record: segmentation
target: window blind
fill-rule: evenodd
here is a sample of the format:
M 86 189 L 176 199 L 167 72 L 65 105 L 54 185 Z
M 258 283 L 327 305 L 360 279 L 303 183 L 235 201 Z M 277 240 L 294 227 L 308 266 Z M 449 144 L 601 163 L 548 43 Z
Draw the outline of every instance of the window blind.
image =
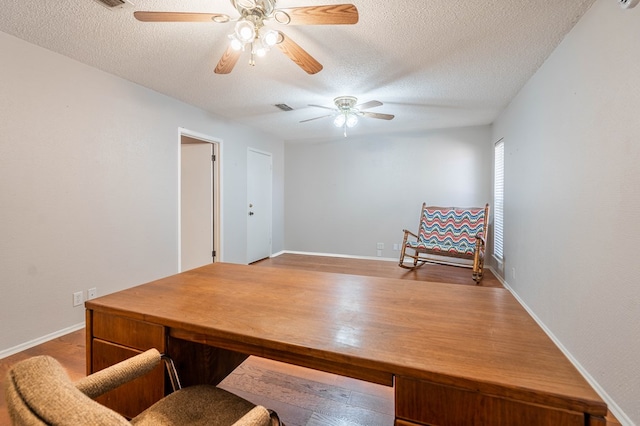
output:
M 500 262 L 503 258 L 504 214 L 504 141 L 501 139 L 495 144 L 494 157 L 495 155 L 494 178 L 494 255 Z

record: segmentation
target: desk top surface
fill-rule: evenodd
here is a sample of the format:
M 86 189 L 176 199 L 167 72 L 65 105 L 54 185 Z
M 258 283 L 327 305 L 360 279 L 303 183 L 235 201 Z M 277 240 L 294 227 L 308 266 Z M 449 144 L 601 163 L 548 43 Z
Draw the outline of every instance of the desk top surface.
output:
M 605 416 L 606 405 L 575 368 L 509 292 L 501 288 L 489 288 L 253 266 L 216 263 L 85 302 L 87 309 L 120 315 L 210 337 L 213 341 L 234 341 L 236 349 L 246 344 L 247 353 L 257 354 L 254 348 L 262 348 L 303 357 L 320 362 L 327 360 L 401 376 L 413 377 L 472 390 Z

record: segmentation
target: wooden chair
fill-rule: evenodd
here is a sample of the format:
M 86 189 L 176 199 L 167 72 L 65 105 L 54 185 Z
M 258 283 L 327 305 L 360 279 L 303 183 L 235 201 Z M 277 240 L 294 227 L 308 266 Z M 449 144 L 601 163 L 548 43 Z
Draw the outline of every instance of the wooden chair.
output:
M 488 226 L 489 204 L 481 208 L 432 207 L 423 203 L 419 225 L 419 229 L 417 234 L 405 229 L 399 262 L 399 266 L 410 269 L 414 269 L 428 263 L 437 263 L 458 266 L 473 268 L 472 279 L 478 283 L 482 280 L 485 250 L 485 238 Z M 451 258 L 464 259 L 472 262 L 463 263 L 447 260 Z M 405 256 L 413 260 L 411 265 L 405 264 Z
M 210 385 L 191 386 L 181 389 L 173 363 L 166 357 L 167 367 L 173 386 L 177 389 L 129 421 L 119 414 L 92 399 L 152 371 L 162 360 L 158 350 L 152 349 L 72 383 L 62 366 L 51 356 L 37 356 L 17 363 L 8 372 L 5 387 L 9 413 L 14 425 L 135 425 L 166 426 L 170 425 L 251 426 L 277 426 L 281 424 L 276 413 L 254 404 L 229 392 Z

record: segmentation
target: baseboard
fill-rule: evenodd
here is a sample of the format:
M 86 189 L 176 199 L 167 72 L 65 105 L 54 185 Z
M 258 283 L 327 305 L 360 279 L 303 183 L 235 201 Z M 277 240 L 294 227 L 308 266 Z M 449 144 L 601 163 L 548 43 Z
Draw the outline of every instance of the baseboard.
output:
M 11 348 L 4 350 L 0 351 L 0 359 L 2 359 L 23 351 L 31 348 L 54 339 L 84 328 L 86 323 L 82 322 L 46 335 L 21 344 Z
M 363 256 L 349 255 L 328 253 L 312 252 L 294 251 L 284 250 L 270 256 L 273 258 L 283 254 L 293 254 L 313 256 L 338 257 L 336 258 L 362 259 L 360 260 L 375 260 L 388 261 L 399 262 L 399 253 L 397 258 L 376 257 L 372 256 Z
M 573 356 L 561 342 L 519 296 L 507 282 L 490 267 L 491 271 L 502 284 L 514 297 L 555 344 L 598 394 L 606 403 L 609 410 L 622 425 L 635 425 L 631 420 L 599 384 L 579 362 Z

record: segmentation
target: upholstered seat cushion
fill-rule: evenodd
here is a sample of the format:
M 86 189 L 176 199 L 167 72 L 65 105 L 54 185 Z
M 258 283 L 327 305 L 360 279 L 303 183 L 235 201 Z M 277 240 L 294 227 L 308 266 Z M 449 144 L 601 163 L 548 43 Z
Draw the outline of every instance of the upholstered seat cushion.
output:
M 159 426 L 178 425 L 203 426 L 232 425 L 242 418 L 241 425 L 252 426 L 268 426 L 272 424 L 268 410 L 261 406 L 257 406 L 235 395 L 217 387 L 204 385 L 202 386 L 190 386 L 169 395 L 156 403 L 133 419 L 130 423 L 139 426 Z
M 70 380 L 65 370 L 54 358 L 47 356 L 36 356 L 16 364 L 11 370 L 7 377 L 6 390 L 10 415 L 15 425 L 55 425 L 59 426 L 94 425 L 130 425 L 127 420 L 115 412 L 96 402 L 78 390 Z
M 406 241 L 406 247 L 413 249 L 419 252 L 437 252 L 461 254 L 471 256 L 473 256 L 475 249 L 475 244 L 470 244 L 466 241 L 462 241 L 458 243 L 434 241 Z

